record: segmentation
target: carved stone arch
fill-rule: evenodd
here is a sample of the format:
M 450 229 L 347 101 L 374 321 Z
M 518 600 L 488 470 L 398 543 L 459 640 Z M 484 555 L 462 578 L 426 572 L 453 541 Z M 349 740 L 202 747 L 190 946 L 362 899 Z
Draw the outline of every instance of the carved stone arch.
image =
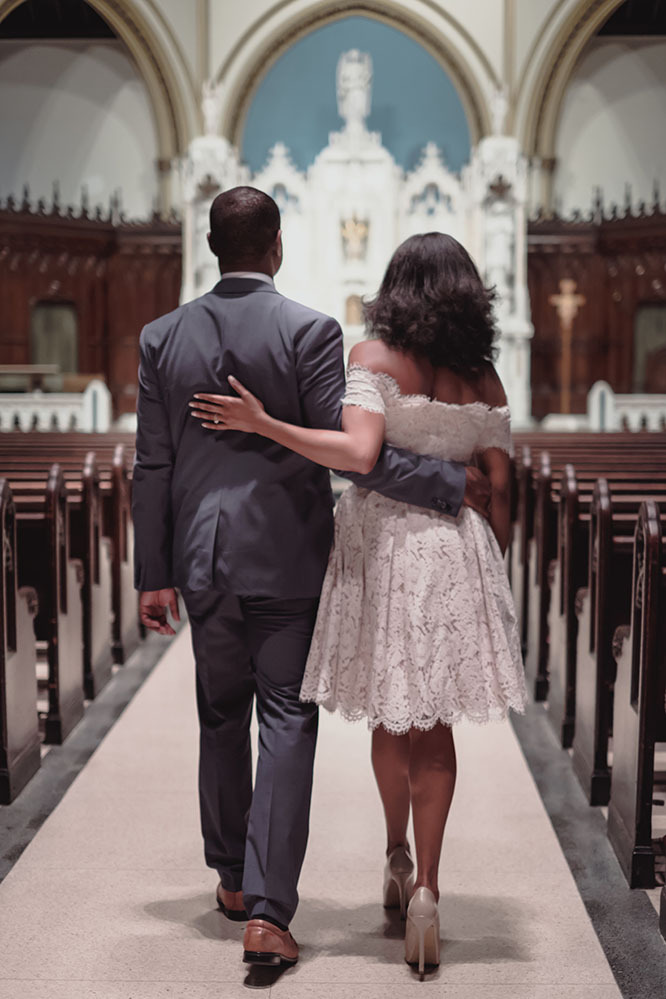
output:
M 498 83 L 497 76 L 485 54 L 464 27 L 432 0 L 418 0 L 408 6 L 399 0 L 313 0 L 305 4 L 300 0 L 284 0 L 254 22 L 241 38 L 218 71 L 217 80 L 227 85 L 221 132 L 235 145 L 240 145 L 245 117 L 255 93 L 266 72 L 287 49 L 311 32 L 329 23 L 351 16 L 363 16 L 380 21 L 401 31 L 415 40 L 442 65 L 456 88 L 467 116 L 472 146 L 491 131 L 488 97 Z
M 155 120 L 160 162 L 158 166 L 164 176 L 169 172 L 173 158 L 182 154 L 193 137 L 200 132 L 198 102 L 192 77 L 177 40 L 151 0 L 85 0 L 89 5 L 104 18 L 129 51 L 146 86 Z M 21 4 L 25 0 L 0 0 L 0 22 Z
M 553 163 L 558 124 L 565 93 L 584 48 L 614 11 L 625 1 L 623 0 L 564 0 L 555 9 L 540 33 L 539 39 L 532 49 L 519 84 L 518 103 L 516 118 L 516 133 L 525 152 L 529 155 L 539 157 L 544 163 Z

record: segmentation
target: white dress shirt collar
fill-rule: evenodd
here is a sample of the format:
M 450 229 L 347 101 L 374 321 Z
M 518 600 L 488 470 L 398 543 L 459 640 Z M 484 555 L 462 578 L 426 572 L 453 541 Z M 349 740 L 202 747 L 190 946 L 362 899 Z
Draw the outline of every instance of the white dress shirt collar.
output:
M 231 279 L 236 279 L 240 278 L 245 279 L 251 279 L 260 280 L 273 286 L 274 286 L 273 278 L 269 275 L 263 272 L 243 271 L 238 271 L 234 272 L 226 272 L 222 274 L 220 280 Z

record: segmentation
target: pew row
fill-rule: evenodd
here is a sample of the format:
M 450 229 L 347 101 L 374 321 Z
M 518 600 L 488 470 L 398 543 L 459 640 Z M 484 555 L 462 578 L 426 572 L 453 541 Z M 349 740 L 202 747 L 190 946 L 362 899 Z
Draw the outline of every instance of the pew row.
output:
M 133 577 L 133 532 L 131 518 L 131 458 L 134 446 L 133 438 L 125 434 L 119 443 L 117 434 L 112 437 L 104 435 L 30 434 L 20 435 L 23 445 L 19 448 L 14 434 L 0 434 L 0 467 L 14 482 L 44 474 L 51 462 L 57 461 L 62 468 L 68 490 L 75 492 L 81 488 L 82 467 L 90 450 L 94 452 L 99 476 L 102 536 L 110 541 L 112 610 L 109 616 L 112 623 L 112 653 L 114 662 L 122 664 L 137 646 L 141 637 L 138 615 L 138 606 Z
M 562 480 L 558 504 L 556 560 L 551 563 L 546 585 L 551 587 L 547 619 L 548 653 L 547 661 L 548 675 L 548 714 L 564 749 L 572 746 L 576 727 L 576 706 L 579 590 L 584 587 L 588 579 L 588 557 L 590 550 L 590 529 L 595 480 L 581 479 L 576 468 L 568 464 Z M 657 468 L 647 477 L 630 463 L 614 473 L 610 483 L 616 503 L 621 503 L 624 514 L 615 518 L 616 527 L 632 534 L 641 501 L 651 497 L 659 501 L 666 499 L 666 474 Z M 543 595 L 540 590 L 529 596 L 536 605 Z
M 576 613 L 578 620 L 576 663 L 575 728 L 572 759 L 574 769 L 590 803 L 605 805 L 609 802 L 612 775 L 609 760 L 609 744 L 612 731 L 613 704 L 616 667 L 613 651 L 613 638 L 618 629 L 630 625 L 632 570 L 636 528 L 642 503 L 650 499 L 648 492 L 634 496 L 614 494 L 606 480 L 600 480 L 596 485 L 590 513 L 588 571 L 587 585 L 576 594 Z M 666 494 L 663 490 L 653 493 L 652 499 L 661 503 L 661 509 L 666 510 Z

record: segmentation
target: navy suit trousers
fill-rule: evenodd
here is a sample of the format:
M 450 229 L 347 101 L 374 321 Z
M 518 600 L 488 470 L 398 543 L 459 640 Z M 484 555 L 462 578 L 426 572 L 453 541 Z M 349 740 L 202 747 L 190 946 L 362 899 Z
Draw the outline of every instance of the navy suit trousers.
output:
M 217 871 L 224 887 L 232 891 L 243 890 L 245 907 L 249 916 L 264 914 L 288 926 L 298 904 L 297 884 L 307 845 L 312 777 L 318 722 L 317 705 L 299 702 L 299 693 L 316 617 L 318 600 L 239 597 L 208 590 L 183 592 L 191 626 L 196 667 L 197 699 L 201 733 L 199 779 L 201 820 L 206 863 Z M 253 790 L 250 725 L 255 698 L 259 730 L 259 750 Z

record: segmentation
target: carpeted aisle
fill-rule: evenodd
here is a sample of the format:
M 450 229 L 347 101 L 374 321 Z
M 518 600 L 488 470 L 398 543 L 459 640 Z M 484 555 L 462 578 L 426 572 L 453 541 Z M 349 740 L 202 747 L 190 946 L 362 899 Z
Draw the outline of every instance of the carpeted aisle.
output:
M 421 985 L 403 960 L 399 920 L 387 918 L 380 903 L 384 845 L 382 815 L 369 764 L 369 735 L 363 725 L 350 725 L 323 712 L 319 747 L 309 850 L 301 882 L 301 904 L 292 928 L 302 948 L 300 964 L 276 979 L 250 977 L 249 982 L 286 999 L 398 999 L 425 994 L 458 999 L 616 999 L 620 995 L 509 723 L 458 729 L 459 781 L 445 844 L 441 874 L 442 966 Z M 245 996 L 246 970 L 241 961 L 242 926 L 228 922 L 214 907 L 215 875 L 203 865 L 196 801 L 197 739 L 189 631 L 185 627 L 0 887 L 0 999 L 223 999 Z

